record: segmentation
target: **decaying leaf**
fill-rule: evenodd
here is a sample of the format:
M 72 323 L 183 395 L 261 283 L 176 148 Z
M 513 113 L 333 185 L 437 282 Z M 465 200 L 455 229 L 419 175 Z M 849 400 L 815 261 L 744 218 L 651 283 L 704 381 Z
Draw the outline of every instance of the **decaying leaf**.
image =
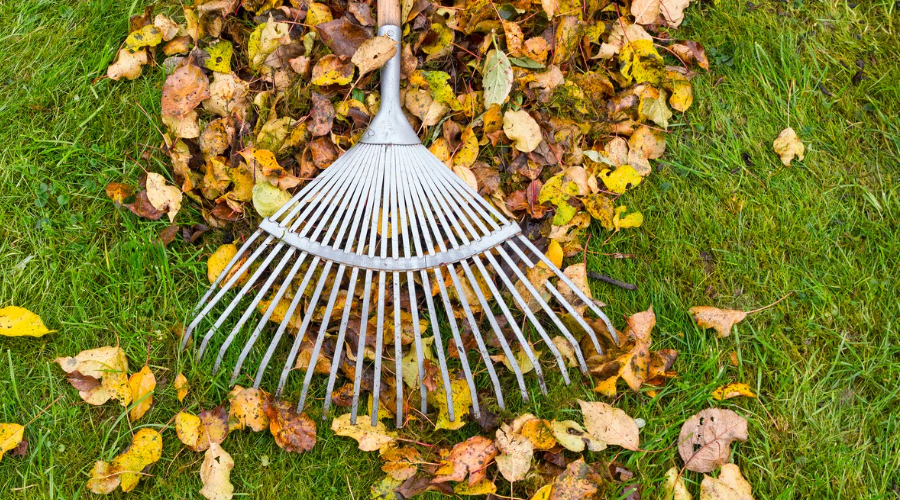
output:
M 397 43 L 387 36 L 378 36 L 367 40 L 361 44 L 352 57 L 351 62 L 356 65 L 359 70 L 361 76 L 382 67 L 397 51 Z
M 163 116 L 174 118 L 183 118 L 204 100 L 210 97 L 209 86 L 209 80 L 200 68 L 193 64 L 185 63 L 168 76 L 163 87 L 161 108 Z
M 581 407 L 587 432 L 600 441 L 610 445 L 616 445 L 631 450 L 637 450 L 639 446 L 639 429 L 635 421 L 622 410 L 601 402 L 589 402 L 578 400 Z
M 351 414 L 344 414 L 332 421 L 331 428 L 337 435 L 342 436 L 350 437 L 358 441 L 359 449 L 363 451 L 369 451 L 386 450 L 388 446 L 395 442 L 397 436 L 397 432 L 389 431 L 382 422 L 378 422 L 376 426 L 371 426 L 371 417 L 365 415 L 357 417 L 356 426 L 350 423 Z
M 802 161 L 805 154 L 805 145 L 799 139 L 796 133 L 792 128 L 788 127 L 782 131 L 773 143 L 773 149 L 779 156 L 782 162 L 786 166 L 790 166 L 792 161 L 795 157 Z
M 715 408 L 708 408 L 693 416 L 684 423 L 678 438 L 678 447 L 679 453 L 687 469 L 696 472 L 711 472 L 728 461 L 731 453 L 731 443 L 736 440 L 744 441 L 748 438 L 747 429 L 747 421 L 736 413 L 730 410 Z
M 53 331 L 46 328 L 42 320 L 39 316 L 24 308 L 14 306 L 0 307 L 0 336 L 14 337 L 23 336 L 40 337 Z
M 720 338 L 730 336 L 732 327 L 747 317 L 747 312 L 738 310 L 720 309 L 710 306 L 695 306 L 690 308 L 688 312 L 690 313 L 698 326 L 702 328 L 714 328 Z
M 714 399 L 721 400 L 731 399 L 732 398 L 742 396 L 755 398 L 756 396 L 747 384 L 741 383 L 731 383 L 715 389 L 711 395 Z
M 543 139 L 539 125 L 526 111 L 522 110 L 515 111 L 509 110 L 504 114 L 503 121 L 503 130 L 507 137 L 516 142 L 514 145 L 517 150 L 524 152 L 529 152 L 534 151 Z
M 87 485 L 88 489 L 95 493 L 104 494 L 111 492 L 120 485 L 123 492 L 128 492 L 133 490 L 145 475 L 145 469 L 159 460 L 162 453 L 162 436 L 155 430 L 147 428 L 142 428 L 135 433 L 130 446 L 110 463 L 100 461 L 96 462 Z
M 704 474 L 700 487 L 700 500 L 753 500 L 751 486 L 742 475 L 738 466 L 734 464 L 723 464 L 718 478 L 713 478 Z
M 666 472 L 664 485 L 665 499 L 670 500 L 692 500 L 692 497 L 685 484 L 683 476 L 680 473 L 678 468 L 672 467 Z
M 248 428 L 255 432 L 259 432 L 269 428 L 270 423 L 265 411 L 265 405 L 269 397 L 267 393 L 259 389 L 253 388 L 246 388 L 236 385 L 229 394 L 229 430 L 241 430 Z
M 531 466 L 534 448 L 532 442 L 527 438 L 513 431 L 511 427 L 504 424 L 496 431 L 496 445 L 500 453 L 496 458 L 497 467 L 503 477 L 511 482 L 520 481 L 524 479 Z
M 200 490 L 200 494 L 209 500 L 231 500 L 233 497 L 234 487 L 230 481 L 230 474 L 234 466 L 234 462 L 231 456 L 217 443 L 211 443 L 210 447 L 205 453 L 203 462 L 200 469 L 200 476 L 204 487 Z
M 253 195 L 252 199 L 254 207 L 259 215 L 263 217 L 269 217 L 273 215 L 286 203 L 291 200 L 291 194 L 286 191 L 275 186 L 266 181 L 260 181 L 255 184 L 252 191 Z
M 176 391 L 179 402 L 183 402 L 189 390 L 189 384 L 187 378 L 182 374 L 184 373 L 179 373 L 176 377 L 173 386 Z
M 100 405 L 111 399 L 117 399 L 121 405 L 127 407 L 131 402 L 131 391 L 128 385 L 128 363 L 124 351 L 118 347 L 103 347 L 84 351 L 73 357 L 58 358 L 55 360 L 69 377 L 70 382 L 75 386 L 86 377 L 100 380 L 100 384 L 91 384 L 89 388 L 79 389 L 79 394 L 82 399 L 92 405 Z
M 433 481 L 439 483 L 448 481 L 461 482 L 468 476 L 468 485 L 474 485 L 486 477 L 487 467 L 497 454 L 497 448 L 491 440 L 482 436 L 475 436 L 454 446 L 449 455 L 438 470 Z
M 174 221 L 175 216 L 181 208 L 182 198 L 182 192 L 178 187 L 171 185 L 166 185 L 165 178 L 161 175 L 156 173 L 150 172 L 147 176 L 146 186 L 148 199 L 155 209 L 167 213 L 170 221 Z
M 297 414 L 292 405 L 285 402 L 276 401 L 265 404 L 265 410 L 270 422 L 270 431 L 275 439 L 276 445 L 289 452 L 303 452 L 311 450 L 316 442 L 316 427 L 314 422 L 304 413 Z
M 586 448 L 590 451 L 601 451 L 606 448 L 606 444 L 589 433 L 578 423 L 570 420 L 560 421 L 553 420 L 551 423 L 553 434 L 559 444 L 570 451 L 581 452 Z
M 141 75 L 143 65 L 147 64 L 148 58 L 146 50 L 141 49 L 133 52 L 123 48 L 119 50 L 116 61 L 107 68 L 107 76 L 111 79 L 117 81 L 124 77 L 129 80 L 133 80 L 137 78 Z
M 582 457 L 568 464 L 565 471 L 554 480 L 549 500 L 572 500 L 593 498 L 595 494 L 599 491 L 599 486 L 602 480 L 600 476 L 585 462 Z
M 451 382 L 451 394 L 453 402 L 453 412 L 455 419 L 451 422 L 449 408 L 446 401 L 445 391 L 442 386 L 436 391 L 428 395 L 433 398 L 433 403 L 438 406 L 439 412 L 435 428 L 453 430 L 461 428 L 465 425 L 465 416 L 469 414 L 469 408 L 472 402 L 470 391 L 465 379 L 457 378 Z

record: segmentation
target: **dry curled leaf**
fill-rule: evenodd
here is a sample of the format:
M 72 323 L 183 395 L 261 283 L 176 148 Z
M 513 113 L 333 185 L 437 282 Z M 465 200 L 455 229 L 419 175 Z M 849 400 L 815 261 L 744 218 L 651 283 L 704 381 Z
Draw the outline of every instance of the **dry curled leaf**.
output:
M 741 383 L 730 383 L 714 390 L 711 395 L 715 399 L 719 400 L 719 401 L 741 396 L 755 398 L 756 396 L 747 384 Z
M 779 156 L 782 162 L 786 166 L 790 166 L 792 161 L 795 157 L 802 161 L 805 154 L 805 145 L 799 139 L 796 133 L 792 128 L 788 127 L 782 131 L 773 143 L 773 149 Z
M 678 447 L 679 453 L 688 470 L 706 473 L 714 470 L 728 461 L 731 453 L 731 443 L 736 440 L 744 441 L 748 438 L 747 429 L 747 421 L 736 413 L 730 410 L 715 408 L 708 408 L 689 418 L 683 425 L 678 438 Z
M 747 317 L 747 312 L 738 310 L 720 309 L 709 306 L 695 306 L 690 308 L 688 312 L 690 313 L 698 326 L 702 328 L 714 328 L 720 338 L 730 336 L 732 327 Z

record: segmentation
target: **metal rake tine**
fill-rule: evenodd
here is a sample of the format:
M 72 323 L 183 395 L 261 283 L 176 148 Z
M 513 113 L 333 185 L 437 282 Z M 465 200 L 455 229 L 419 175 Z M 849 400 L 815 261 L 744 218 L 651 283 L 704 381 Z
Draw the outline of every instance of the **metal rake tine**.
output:
M 336 375 L 339 367 L 345 340 L 346 332 L 352 307 L 352 298 L 355 292 L 359 268 L 353 267 L 351 273 L 347 298 L 344 307 L 338 335 L 336 342 L 335 353 L 333 358 L 326 389 L 326 396 L 323 404 L 322 419 L 327 419 L 332 399 L 331 395 L 333 390 L 336 379 Z
M 497 400 L 499 408 L 505 408 L 502 390 L 491 360 L 470 306 L 452 264 L 447 266 L 449 272 L 464 312 L 471 327 L 485 365 L 497 395 Z M 438 205 L 434 205 L 434 211 L 442 223 L 446 225 L 448 220 L 444 213 L 445 210 L 449 216 L 450 210 L 441 192 L 431 185 L 428 174 L 422 177 L 425 179 L 426 199 L 437 200 Z M 459 244 L 451 233 L 449 240 L 453 248 L 458 248 Z M 466 243 L 470 242 L 457 225 L 457 231 Z M 478 289 L 476 293 L 480 294 L 480 287 L 478 283 L 473 281 L 473 290 Z M 447 313 L 450 315 L 450 308 Z M 451 217 L 451 220 L 457 220 Z
M 260 319 L 250 337 L 245 344 L 233 369 L 229 385 L 233 385 L 236 381 L 239 375 L 241 367 L 249 354 L 253 346 L 283 297 L 288 290 L 291 283 L 308 255 L 306 252 L 302 252 L 296 259 L 294 264 L 288 273 L 275 295 L 272 301 Z
M 394 346 L 395 368 L 395 400 L 396 405 L 395 416 L 395 424 L 399 429 L 403 424 L 403 384 L 401 316 L 400 304 L 401 300 L 400 289 L 400 272 L 394 271 L 392 277 L 394 314 Z M 398 230 L 406 230 L 405 226 L 401 229 L 399 225 L 398 200 L 401 188 L 397 178 L 398 168 L 394 167 L 391 171 L 391 198 L 390 202 L 391 216 L 391 250 L 392 258 L 396 259 L 400 257 Z M 397 155 L 396 148 L 392 148 L 393 164 L 397 166 Z M 412 325 L 414 329 L 418 326 Z
M 327 261 L 321 273 L 314 292 L 310 300 L 309 306 L 304 315 L 303 321 L 299 329 L 284 366 L 275 394 L 276 397 L 280 397 L 285 385 L 287 377 L 294 364 L 302 340 L 306 337 L 306 333 L 318 303 L 323 288 L 333 262 Z
M 228 276 L 230 271 L 246 252 L 254 241 L 264 232 L 260 228 L 251 235 L 226 265 L 195 306 L 192 314 L 196 314 L 200 308 L 209 298 L 212 294 L 219 286 L 222 281 Z M 273 237 L 269 236 L 269 240 Z
M 570 384 L 567 368 L 561 356 L 537 318 L 528 306 L 528 302 L 519 294 L 514 285 L 493 256 L 489 253 L 484 253 L 485 256 L 491 264 L 496 273 L 520 307 L 522 311 L 545 342 L 556 360 L 561 372 L 566 385 Z M 515 271 L 519 271 L 515 263 L 510 262 L 508 255 L 501 253 L 511 268 Z M 534 295 L 533 287 L 528 291 Z M 524 277 L 519 277 L 517 272 L 518 279 L 523 281 Z M 536 299 L 540 299 L 539 295 Z
M 203 338 L 198 351 L 198 359 L 202 358 L 209 340 L 219 328 L 246 294 L 248 290 L 254 286 L 256 282 L 271 262 L 278 254 L 285 245 L 283 242 L 279 242 L 269 253 L 257 269 L 242 287 L 240 291 L 233 298 L 226 308 L 220 315 L 213 325 Z
M 377 301 L 377 318 L 375 356 L 374 376 L 372 394 L 372 402 L 371 415 L 372 425 L 376 427 L 378 420 L 378 414 L 380 390 L 381 368 L 382 353 L 383 349 L 384 325 L 384 302 L 386 279 L 386 273 L 383 271 L 379 271 L 379 279 Z
M 494 229 L 498 229 L 502 225 L 508 224 L 509 220 L 498 210 L 474 190 L 465 182 L 453 183 L 461 197 L 470 201 L 474 209 L 482 216 L 482 220 L 487 221 Z M 455 174 L 447 168 L 439 169 L 435 168 L 436 172 L 445 179 L 451 179 Z M 443 164 L 434 156 L 432 161 L 442 166 Z M 485 213 L 485 209 L 489 214 Z
M 414 275 L 412 271 L 407 271 L 406 275 L 413 329 L 417 368 L 418 380 L 420 391 L 420 405 L 422 414 L 427 414 L 427 389 L 424 384 L 424 357 L 421 336 L 419 329 L 419 320 L 415 288 Z M 411 253 L 410 242 L 410 230 L 418 234 L 418 227 L 414 216 L 410 213 L 413 209 L 408 190 L 404 187 L 409 185 L 408 171 L 405 162 L 401 162 L 400 170 L 401 174 L 400 190 L 402 195 L 400 199 L 401 207 L 400 213 L 401 225 L 404 229 L 402 235 L 404 246 L 404 257 L 410 257 Z M 417 255 L 423 255 L 416 239 L 415 243 Z
M 276 280 L 277 280 L 284 266 L 288 263 L 295 252 L 294 248 L 290 247 L 276 266 L 255 296 L 237 323 L 232 329 L 220 348 L 214 364 L 212 373 L 216 374 L 225 354 L 235 338 L 237 334 L 252 314 Z M 204 338 L 203 346 L 208 341 Z
M 317 265 L 321 258 L 316 256 L 309 265 L 299 288 L 296 294 L 292 300 L 280 324 L 263 357 L 257 370 L 257 374 L 254 381 L 254 388 L 258 388 L 264 375 L 266 369 L 279 343 L 281 338 L 288 327 L 295 311 L 301 299 L 306 292 L 310 280 L 314 274 Z M 301 331 L 296 334 L 301 336 Z
M 297 406 L 297 413 L 302 412 L 318 358 L 331 317 L 335 301 L 340 290 L 340 286 L 346 266 L 340 264 L 334 279 L 332 289 L 311 356 L 304 379 L 299 400 Z M 333 363 L 339 363 L 336 358 Z
M 344 168 L 340 168 L 331 169 L 327 169 L 313 182 L 308 183 L 297 193 L 293 196 L 291 200 L 280 208 L 269 218 L 275 221 L 289 210 L 293 213 L 303 203 L 301 199 L 310 194 L 311 191 L 319 187 L 325 187 L 329 181 L 340 178 L 338 174 L 343 173 Z M 281 223 L 282 224 L 294 217 L 289 214 Z M 296 212 L 292 215 L 296 216 Z
M 189 325 L 182 338 L 181 347 L 183 349 L 191 338 L 193 332 L 199 324 L 242 276 L 250 266 L 266 248 L 275 237 L 269 235 L 264 241 L 231 276 L 226 283 L 204 307 Z M 224 269 L 206 295 L 215 290 L 216 284 L 221 282 L 222 278 L 230 273 Z M 243 251 L 249 246 L 246 242 L 241 250 Z
M 520 241 L 534 254 L 554 271 L 558 278 L 564 282 L 604 323 L 613 339 L 617 344 L 619 340 L 615 329 L 609 319 L 601 309 L 589 298 L 566 276 L 550 262 L 548 258 L 542 253 L 526 238 L 520 236 Z M 594 332 L 589 327 L 589 333 Z
M 565 299 L 560 291 L 548 280 L 545 284 L 545 286 L 559 303 L 563 306 L 570 315 L 588 335 L 598 353 L 603 354 L 603 350 L 600 346 L 595 334 L 591 328 L 586 323 L 580 314 L 574 308 L 574 306 Z M 575 352 L 584 373 L 587 373 L 586 366 L 581 349 L 576 349 Z

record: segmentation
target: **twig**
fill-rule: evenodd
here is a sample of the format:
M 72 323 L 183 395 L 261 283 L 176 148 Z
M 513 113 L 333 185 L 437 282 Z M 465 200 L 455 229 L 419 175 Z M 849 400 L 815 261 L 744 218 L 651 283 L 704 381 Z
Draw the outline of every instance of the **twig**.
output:
M 24 423 L 23 427 L 26 427 L 32 423 L 41 415 L 51 408 L 63 395 L 64 394 L 60 394 L 57 398 L 44 408 L 36 415 L 29 421 L 25 424 Z
M 352 488 L 349 481 L 349 477 L 346 475 L 345 474 L 345 479 L 347 483 L 349 492 L 350 492 L 351 498 L 351 500 L 355 500 L 355 496 L 353 493 Z
M 594 279 L 625 289 L 630 290 L 637 290 L 637 286 L 605 275 L 591 271 L 587 271 L 587 277 Z
M 794 293 L 793 290 L 776 301 L 768 305 L 755 309 L 748 311 L 747 310 L 747 314 L 750 314 L 758 312 L 772 307 L 784 300 L 788 297 Z

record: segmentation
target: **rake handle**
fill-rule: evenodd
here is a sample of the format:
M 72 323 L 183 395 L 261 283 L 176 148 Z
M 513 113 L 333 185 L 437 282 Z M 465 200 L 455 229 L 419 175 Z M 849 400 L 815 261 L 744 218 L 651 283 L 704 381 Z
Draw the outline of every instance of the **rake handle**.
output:
M 400 0 L 377 0 L 377 16 L 379 28 L 388 25 L 401 26 L 401 9 Z

